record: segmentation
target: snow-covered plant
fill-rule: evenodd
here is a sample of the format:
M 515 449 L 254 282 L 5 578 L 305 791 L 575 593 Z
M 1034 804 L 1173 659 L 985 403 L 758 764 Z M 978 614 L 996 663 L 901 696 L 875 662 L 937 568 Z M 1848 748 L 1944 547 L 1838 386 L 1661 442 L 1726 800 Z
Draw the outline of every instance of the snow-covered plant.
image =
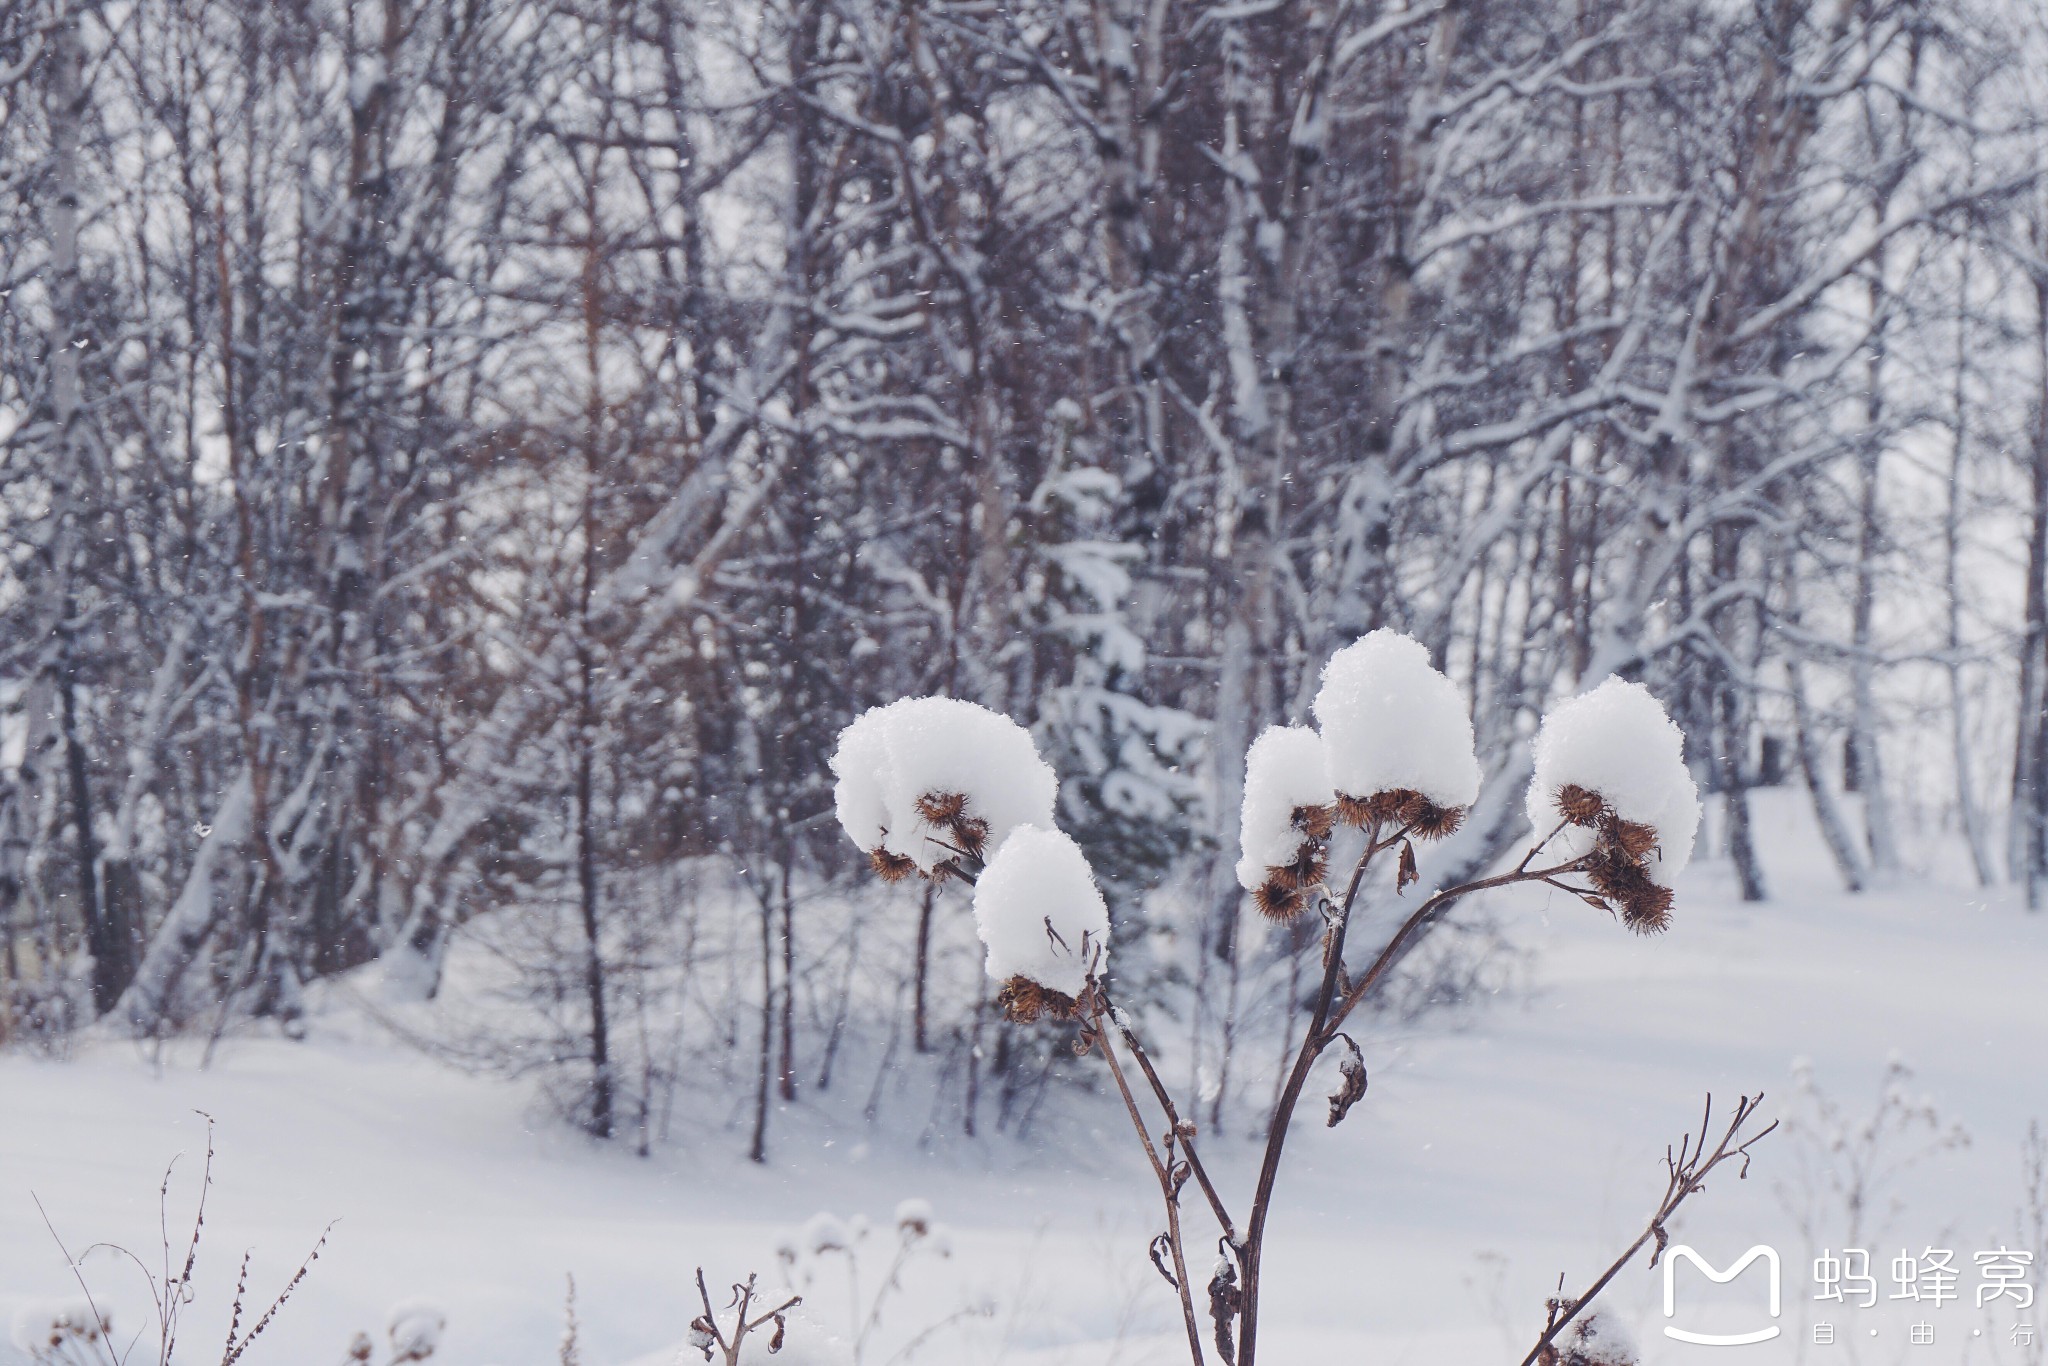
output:
M 1538 1357 L 1539 1366 L 1637 1366 L 1640 1357 L 1631 1335 L 1612 1315 L 1596 1311 L 1581 1317 Z
M 823 1211 L 777 1242 L 776 1255 L 793 1294 L 815 1296 L 820 1280 L 835 1263 L 845 1282 L 846 1336 L 842 1341 L 852 1363 L 864 1362 L 888 1307 L 904 1292 L 903 1275 L 914 1263 L 927 1259 L 951 1257 L 950 1235 L 936 1220 L 930 1203 L 919 1197 L 900 1201 L 886 1230 L 880 1232 L 866 1218 L 858 1215 L 845 1220 Z M 913 1340 L 921 1345 L 961 1319 L 985 1312 L 978 1306 L 961 1310 L 921 1329 Z
M 886 881 L 917 875 L 937 879 L 972 871 L 1020 825 L 1053 826 L 1058 782 L 1025 729 L 1008 718 L 973 703 L 946 697 L 908 698 L 864 713 L 843 731 L 830 762 L 835 776 L 835 809 L 842 826 Z
M 1237 878 L 1262 913 L 1276 920 L 1290 920 L 1306 906 L 1306 891 L 1321 884 L 1327 870 L 1328 840 L 1335 826 L 1337 803 L 1323 737 L 1307 727 L 1274 726 L 1261 733 L 1246 755 L 1240 825 L 1242 854 L 1236 865 Z
M 166 1170 L 159 1189 L 159 1220 L 163 1235 L 160 1274 L 132 1250 L 112 1243 L 96 1243 L 93 1248 L 110 1250 L 142 1279 L 144 1291 L 156 1314 L 154 1347 L 146 1343 L 147 1328 L 129 1336 L 125 1349 L 116 1354 L 109 1340 L 110 1320 L 81 1264 L 51 1226 L 53 1241 L 84 1296 L 82 1305 L 61 1306 L 47 1315 L 34 1311 L 16 1323 L 16 1341 L 34 1360 L 65 1364 L 88 1361 L 100 1366 L 150 1359 L 160 1366 L 191 1360 L 190 1350 L 181 1353 L 179 1335 L 184 1311 L 197 1301 L 194 1288 L 214 1163 L 213 1123 L 207 1119 L 207 1144 L 189 1231 L 181 1249 L 172 1245 L 169 1204 L 175 1161 Z M 326 1246 L 330 1224 L 280 1290 L 260 1312 L 248 1299 L 251 1254 L 245 1253 L 227 1310 L 228 1334 L 220 1349 L 219 1366 L 239 1366 L 306 1279 Z M 23 1335 L 44 1345 L 35 1350 L 23 1344 Z
M 704 1361 L 729 1366 L 854 1366 L 852 1350 L 840 1339 L 818 1325 L 801 1311 L 802 1297 L 789 1292 L 762 1293 L 754 1276 L 733 1285 L 723 1310 L 715 1309 L 701 1267 L 696 1277 L 703 1312 L 691 1322 L 687 1346 L 701 1353 Z
M 395 1364 L 428 1360 L 436 1354 L 446 1327 L 446 1314 L 429 1302 L 414 1300 L 399 1303 L 391 1310 L 387 1331 L 391 1352 L 390 1361 Z
M 29 1304 L 19 1311 L 13 1324 L 13 1345 L 38 1366 L 96 1366 L 104 1360 L 103 1345 L 112 1333 L 111 1318 L 87 1300 Z
M 1065 833 L 1026 825 L 1016 829 L 994 854 L 976 881 L 973 906 L 977 930 L 987 950 L 986 967 L 989 978 L 1000 984 L 998 1000 L 1009 1018 L 1029 1022 L 1044 1014 L 1070 1019 L 1090 977 L 1100 973 L 1107 961 L 1110 930 L 1106 903 L 1081 848 Z
M 1454 902 L 1479 890 L 1533 882 L 1569 892 L 1643 933 L 1669 925 L 1675 876 L 1689 858 L 1700 809 L 1679 733 L 1655 698 L 1639 685 L 1611 680 L 1558 707 L 1540 727 L 1527 806 L 1537 838 L 1513 867 L 1425 895 L 1367 962 L 1347 962 L 1346 934 L 1376 858 L 1397 850 L 1396 896 L 1420 880 L 1413 844 L 1455 832 L 1479 794 L 1482 773 L 1463 697 L 1414 639 L 1381 629 L 1334 654 L 1312 705 L 1319 728 L 1277 725 L 1258 736 L 1246 754 L 1237 880 L 1265 916 L 1287 922 L 1314 908 L 1323 920 L 1321 977 L 1270 1116 L 1255 1188 L 1240 1220 L 1201 1159 L 1196 1125 L 1184 1116 L 1109 987 L 1107 912 L 1085 855 L 1044 817 L 1056 794 L 1054 780 L 1021 728 L 977 707 L 944 699 L 913 699 L 867 713 L 844 732 L 833 760 L 840 820 L 882 875 L 973 880 L 975 919 L 1005 1014 L 1022 1022 L 1048 1015 L 1080 1023 L 1079 1051 L 1102 1056 L 1160 1189 L 1166 1226 L 1151 1244 L 1150 1258 L 1179 1298 L 1192 1363 L 1255 1366 L 1265 1238 L 1288 1133 L 1316 1062 L 1334 1052 L 1337 1072 L 1327 1122 L 1336 1126 L 1367 1093 L 1366 1057 L 1344 1024 Z M 1585 1317 L 1587 1306 L 1630 1256 L 1664 1237 L 1664 1224 L 1719 1164 L 1747 1161 L 1756 1102 L 1745 1096 L 1716 1142 L 1710 1142 L 1711 1103 L 1698 1131 L 1674 1146 L 1666 1192 L 1640 1238 L 1584 1295 L 1556 1301 L 1523 1366 L 1607 1366 L 1620 1360 L 1606 1331 Z M 1219 1226 L 1221 1255 L 1206 1287 L 1206 1335 L 1183 1232 L 1183 1196 L 1194 1190 Z M 1331 876 L 1340 839 L 1355 857 L 1342 877 Z M 1147 1117 L 1140 1086 L 1165 1120 Z M 1136 1087 L 1119 1054 L 1136 1064 Z
M 1480 791 L 1481 773 L 1475 752 L 1473 728 L 1462 697 L 1451 680 L 1431 665 L 1427 651 L 1417 640 L 1383 628 L 1336 652 L 1326 665 L 1312 708 L 1320 725 L 1340 816 L 1350 826 L 1399 821 L 1416 837 L 1435 838 L 1454 832 Z
M 1617 908 L 1627 927 L 1647 934 L 1669 925 L 1675 878 L 1689 860 L 1700 817 L 1697 790 L 1683 759 L 1683 736 L 1656 699 L 1639 684 L 1610 678 L 1589 692 L 1563 703 L 1545 718 L 1535 743 L 1535 771 L 1528 797 L 1528 816 L 1536 830 L 1553 829 L 1548 847 L 1580 864 L 1598 902 Z
M 1970 1132 L 1959 1122 L 1943 1115 L 1934 1098 L 1919 1089 L 1912 1067 L 1900 1056 L 1889 1057 L 1868 1110 L 1848 1103 L 1819 1084 L 1810 1059 L 1794 1060 L 1794 1098 L 1785 1122 L 1792 1149 L 1791 1169 L 1776 1187 L 1781 1204 L 1810 1238 L 1839 1235 L 1852 1246 L 1882 1241 L 1905 1206 L 1899 1190 L 1914 1168 L 1946 1152 L 1970 1146 Z

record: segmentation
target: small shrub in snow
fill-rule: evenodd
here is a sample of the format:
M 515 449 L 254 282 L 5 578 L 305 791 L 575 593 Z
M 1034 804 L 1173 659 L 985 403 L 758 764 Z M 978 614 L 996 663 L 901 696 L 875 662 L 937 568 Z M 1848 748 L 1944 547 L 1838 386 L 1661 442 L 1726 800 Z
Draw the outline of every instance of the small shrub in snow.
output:
M 701 1268 L 696 1275 L 703 1312 L 689 1325 L 688 1347 L 702 1354 L 703 1361 L 732 1366 L 854 1366 L 855 1357 L 848 1345 L 800 1312 L 801 1296 L 787 1292 L 762 1293 L 754 1277 L 732 1287 L 725 1317 L 715 1310 Z
M 987 951 L 986 974 L 1000 985 L 998 1000 L 1010 1018 L 1026 1022 L 1047 1013 L 1056 1018 L 1070 1018 L 1091 974 L 1099 973 L 1108 953 L 1108 909 L 1083 852 L 1062 832 L 1025 825 L 1015 830 L 996 852 L 976 882 L 973 905 L 977 929 Z
M 169 1202 L 174 1169 L 167 1167 L 159 1192 L 162 1235 L 162 1273 L 151 1270 L 150 1263 L 119 1244 L 95 1244 L 119 1254 L 121 1264 L 136 1273 L 156 1317 L 153 1350 L 146 1345 L 149 1329 L 132 1334 L 117 1358 L 121 1363 L 148 1361 L 164 1366 L 190 1357 L 178 1350 L 182 1313 L 196 1301 L 193 1286 L 206 1220 L 207 1197 L 213 1185 L 213 1123 L 206 1119 L 207 1142 L 190 1229 L 180 1249 L 171 1243 Z M 89 1361 L 99 1366 L 117 1359 L 107 1340 L 111 1328 L 104 1310 L 95 1311 L 93 1292 L 81 1264 L 64 1251 L 69 1270 L 88 1295 L 87 1302 L 25 1312 L 15 1323 L 15 1343 L 35 1361 L 68 1365 Z M 250 1255 L 245 1252 L 227 1311 L 228 1336 L 220 1351 L 219 1366 L 238 1366 L 309 1275 L 325 1247 L 331 1224 L 269 1304 L 259 1312 L 248 1300 Z M 362 1360 L 351 1346 L 351 1359 Z
M 1104 977 L 1108 916 L 1085 855 L 1049 822 L 1054 786 L 1021 729 L 968 705 L 921 698 L 870 713 L 845 732 L 834 760 L 840 819 L 884 877 L 956 875 L 975 882 L 974 913 L 1003 1011 L 1013 1020 L 1076 1019 L 1078 1052 L 1100 1054 L 1160 1190 L 1166 1221 L 1148 1255 L 1179 1300 L 1191 1363 L 1207 1366 L 1209 1342 L 1226 1366 L 1256 1366 L 1265 1237 L 1287 1136 L 1317 1063 L 1330 1052 L 1327 1122 L 1336 1126 L 1367 1096 L 1366 1052 L 1343 1028 L 1356 1009 L 1461 897 L 1510 884 L 1545 884 L 1614 912 L 1635 931 L 1659 930 L 1670 920 L 1672 879 L 1688 859 L 1700 812 L 1677 730 L 1647 690 L 1614 680 L 1560 706 L 1539 729 L 1528 809 L 1538 837 L 1514 867 L 1427 894 L 1365 963 L 1345 961 L 1354 905 L 1378 856 L 1398 850 L 1397 897 L 1420 879 L 1412 841 L 1451 834 L 1480 795 L 1481 771 L 1464 700 L 1416 640 L 1382 629 L 1336 653 L 1325 668 L 1313 708 L 1320 728 L 1272 726 L 1246 752 L 1237 880 L 1265 916 L 1292 921 L 1314 901 L 1322 910 L 1321 976 L 1269 1118 L 1258 1182 L 1240 1220 L 1201 1159 L 1198 1127 L 1182 1113 Z M 1653 1241 L 1663 1246 L 1666 1221 L 1721 1163 L 1746 1164 L 1757 1103 L 1745 1096 L 1714 1146 L 1707 1139 L 1713 1111 L 1668 1156 L 1668 1189 L 1638 1241 L 1582 1296 L 1556 1299 L 1524 1366 L 1627 1366 L 1634 1358 L 1613 1328 L 1586 1309 L 1623 1263 Z M 1218 1230 L 1221 1255 L 1205 1289 L 1190 1276 L 1183 1223 L 1198 1200 Z M 1330 877 L 1333 839 L 1341 822 L 1363 832 L 1355 863 L 1341 880 Z
M 797 1233 L 779 1239 L 777 1256 L 790 1289 L 768 1299 L 787 1298 L 804 1303 L 813 1320 L 821 1311 L 812 1297 L 822 1283 L 829 1286 L 844 1280 L 844 1340 L 822 1333 L 815 1323 L 794 1312 L 783 1315 L 789 1326 L 788 1342 L 772 1360 L 780 1366 L 788 1360 L 838 1360 L 829 1354 L 844 1349 L 853 1363 L 860 1363 L 890 1308 L 905 1295 L 905 1273 L 913 1263 L 950 1257 L 950 1241 L 927 1200 L 912 1197 L 898 1204 L 893 1220 L 894 1238 L 873 1237 L 874 1229 L 864 1215 L 843 1220 L 825 1211 L 813 1216 Z M 963 1318 L 985 1315 L 986 1310 L 972 1305 L 922 1329 L 914 1340 L 922 1343 Z M 819 1227 L 843 1231 L 844 1239 L 815 1237 Z M 814 1356 L 787 1358 L 791 1350 L 809 1351 Z
M 82 1300 L 30 1304 L 21 1309 L 14 1320 L 12 1338 L 15 1347 L 34 1362 L 58 1366 L 102 1362 L 103 1345 L 112 1330 L 111 1317 L 95 1310 L 90 1303 Z

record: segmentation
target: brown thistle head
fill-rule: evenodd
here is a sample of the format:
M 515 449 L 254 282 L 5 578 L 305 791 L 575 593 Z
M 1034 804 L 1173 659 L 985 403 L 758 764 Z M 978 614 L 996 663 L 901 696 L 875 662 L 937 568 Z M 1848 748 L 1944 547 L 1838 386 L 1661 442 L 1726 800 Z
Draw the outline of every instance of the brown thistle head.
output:
M 1674 898 L 1673 890 L 1645 878 L 1642 884 L 1620 899 L 1622 920 L 1625 926 L 1636 933 L 1647 935 L 1659 933 L 1667 929 L 1671 923 Z
M 1610 843 L 1630 859 L 1640 863 L 1658 848 L 1658 833 L 1654 827 L 1643 823 L 1623 820 L 1617 817 L 1611 817 L 1600 822 L 1600 838 L 1605 842 Z
M 1319 841 L 1327 839 L 1334 828 L 1338 813 L 1336 807 L 1321 805 L 1304 805 L 1295 807 L 1291 815 L 1291 821 L 1294 827 L 1310 839 Z
M 987 820 L 962 814 L 953 818 L 948 824 L 955 846 L 967 855 L 978 859 L 984 857 L 990 828 Z
M 918 797 L 914 805 L 919 816 L 934 826 L 943 826 L 951 823 L 962 816 L 966 809 L 967 797 L 963 793 L 928 792 Z
M 1327 869 L 1327 850 L 1320 842 L 1310 841 L 1301 845 L 1292 861 L 1286 864 L 1273 866 L 1267 869 L 1267 881 L 1291 890 L 1305 890 L 1319 885 L 1324 879 Z
M 1377 824 L 1389 824 L 1406 827 L 1412 837 L 1425 839 L 1440 838 L 1458 829 L 1465 816 L 1464 808 L 1442 808 L 1414 789 L 1399 788 L 1386 790 L 1364 797 L 1339 794 L 1338 813 L 1344 824 L 1362 827 Z
M 1559 788 L 1555 799 L 1558 810 L 1565 819 L 1575 825 L 1590 826 L 1596 824 L 1606 809 L 1606 804 L 1599 794 L 1576 784 L 1565 784 Z
M 1631 930 L 1645 935 L 1661 932 L 1671 924 L 1674 895 L 1672 889 L 1656 883 L 1641 864 L 1615 845 L 1605 844 L 1588 856 L 1585 866 L 1587 879 L 1620 915 L 1624 925 Z
M 1462 824 L 1466 814 L 1466 808 L 1439 806 L 1419 793 L 1410 793 L 1400 806 L 1396 818 L 1409 829 L 1414 838 L 1435 839 L 1446 837 L 1456 831 Z
M 1407 789 L 1392 789 L 1361 797 L 1340 794 L 1339 800 L 1340 808 L 1346 813 L 1346 823 L 1360 826 L 1399 820 L 1402 805 L 1419 794 Z
M 1372 823 L 1376 818 L 1374 814 L 1376 807 L 1373 799 L 1357 797 L 1339 793 L 1336 800 L 1336 812 L 1338 821 L 1346 826 L 1363 827 Z
M 1287 886 L 1276 880 L 1270 879 L 1253 892 L 1254 905 L 1264 917 L 1277 923 L 1291 922 L 1306 909 L 1306 898 L 1301 888 Z
M 1653 825 L 1621 818 L 1597 793 L 1570 784 L 1560 789 L 1557 799 L 1559 810 L 1574 823 L 1593 826 L 1596 831 L 1594 846 L 1581 865 L 1585 876 L 1598 893 L 1598 899 L 1617 912 L 1626 928 L 1641 934 L 1655 934 L 1670 927 L 1674 898 L 1673 890 L 1656 882 L 1649 874 L 1649 863 L 1659 850 L 1659 833 Z
M 1078 1006 L 1075 999 L 1019 974 L 1008 979 L 998 991 L 997 1006 L 1008 1020 L 1021 1024 L 1033 1023 L 1043 1017 L 1059 1020 L 1072 1019 Z
M 898 883 L 919 872 L 915 860 L 879 847 L 868 852 L 871 868 L 884 883 Z
M 1638 863 L 1612 845 L 1601 844 L 1584 860 L 1584 871 L 1588 881 L 1605 897 L 1619 903 L 1650 881 Z

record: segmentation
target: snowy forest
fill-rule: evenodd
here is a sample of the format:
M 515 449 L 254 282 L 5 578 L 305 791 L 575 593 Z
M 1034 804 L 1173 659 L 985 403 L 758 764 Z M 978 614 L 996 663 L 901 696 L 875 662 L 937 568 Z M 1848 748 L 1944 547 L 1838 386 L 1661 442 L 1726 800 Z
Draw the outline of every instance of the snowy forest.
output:
M 1412 632 L 1469 693 L 1491 794 L 1454 856 L 1476 869 L 1524 835 L 1525 737 L 1544 702 L 1612 673 L 1647 681 L 1680 720 L 1747 898 L 1769 896 L 1745 797 L 1758 784 L 1803 786 L 1850 888 L 1900 867 L 1915 831 L 1957 827 L 1979 880 L 2048 880 L 2043 576 L 2048 550 L 2048 24 L 2022 7 L 1942 3 L 1086 3 L 66 3 L 7 7 L 0 179 L 0 416 L 5 527 L 0 904 L 8 1036 L 60 1032 L 109 1013 L 143 1033 L 212 1028 L 221 1014 L 291 1020 L 303 984 L 382 956 L 434 991 L 449 944 L 480 910 L 519 907 L 517 960 L 563 1059 L 582 1054 L 598 1132 L 639 1124 L 679 1058 L 646 1051 L 648 988 L 715 1022 L 757 1015 L 731 1083 L 758 1072 L 790 1100 L 818 1073 L 852 971 L 907 976 L 910 1050 L 957 1050 L 975 1035 L 976 994 L 933 979 L 929 922 L 907 961 L 859 963 L 858 920 L 803 914 L 861 865 L 830 824 L 831 738 L 860 709 L 910 692 L 958 695 L 1023 718 L 1066 779 L 1065 814 L 1130 920 L 1164 887 L 1178 906 L 1159 968 L 1244 984 L 1234 830 L 1244 751 L 1258 727 L 1300 712 L 1329 649 L 1381 624 Z
M 1057 815 L 1104 893 L 1121 1005 L 1142 1015 L 1201 1125 L 1242 1132 L 1271 1105 L 1323 922 L 1275 918 L 1239 878 L 1249 750 L 1268 725 L 1305 722 L 1332 653 L 1384 627 L 1413 638 L 1458 690 L 1482 767 L 1469 813 L 1382 894 L 1470 883 L 1541 840 L 1526 808 L 1540 717 L 1611 678 L 1644 685 L 1675 721 L 1706 812 L 1693 861 L 1768 920 L 1810 864 L 1843 914 L 1932 882 L 2023 927 L 2048 899 L 2048 11 L 2012 0 L 12 0 L 0 5 L 0 1052 L 69 1059 L 108 1039 L 163 1064 L 306 1035 L 339 1002 L 451 1072 L 519 1080 L 560 1130 L 640 1158 L 682 1148 L 770 1168 L 830 1136 L 891 1132 L 921 1151 L 1021 1141 L 1076 1149 L 1106 1081 L 1061 1019 L 1005 1022 L 959 879 L 882 881 L 835 817 L 833 752 L 855 717 L 905 696 L 960 698 L 1017 720 L 1058 775 Z M 1433 927 L 1369 1009 L 1411 1034 L 1513 987 L 1526 953 L 1479 900 Z M 1639 1137 L 1660 1143 L 1696 1117 L 1704 1079 Z M 1774 856 L 1793 821 L 1812 858 Z

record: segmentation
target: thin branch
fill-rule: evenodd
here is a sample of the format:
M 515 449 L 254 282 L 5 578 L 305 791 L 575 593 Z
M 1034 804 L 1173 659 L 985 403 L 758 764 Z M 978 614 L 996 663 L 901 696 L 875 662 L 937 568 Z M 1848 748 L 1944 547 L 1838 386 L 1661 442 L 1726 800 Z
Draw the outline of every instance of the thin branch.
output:
M 1739 1160 L 1738 1179 L 1746 1179 L 1751 1147 L 1778 1128 L 1777 1120 L 1745 1138 L 1742 1132 L 1762 1103 L 1763 1093 L 1740 1097 L 1734 1115 L 1714 1147 L 1708 1151 L 1707 1136 L 1711 1125 L 1713 1102 L 1711 1094 L 1707 1096 L 1697 1143 L 1690 1132 L 1682 1136 L 1675 1155 L 1667 1149 L 1667 1187 L 1641 1234 L 1574 1300 L 1553 1299 L 1545 1330 L 1522 1360 L 1519 1366 L 1534 1366 L 1548 1352 L 1557 1335 L 1580 1315 L 1647 1243 L 1656 1242 L 1648 1265 L 1655 1268 L 1668 1242 L 1666 1225 L 1690 1196 L 1704 1188 L 1706 1178 L 1724 1163 Z
M 1179 1185 L 1174 1174 L 1179 1164 L 1162 1160 L 1149 1133 L 1105 1027 L 1105 1009 L 1100 993 L 1092 993 L 1092 1030 L 1160 1187 L 1168 1225 L 1166 1237 L 1173 1263 L 1175 1288 L 1181 1304 L 1193 1365 L 1203 1366 L 1206 1360 L 1201 1343 L 1201 1335 L 1190 1286 L 1179 1223 Z M 1170 1128 L 1166 1140 L 1171 1145 L 1176 1135 Z M 1170 1145 L 1167 1150 L 1169 1161 L 1173 1151 Z

